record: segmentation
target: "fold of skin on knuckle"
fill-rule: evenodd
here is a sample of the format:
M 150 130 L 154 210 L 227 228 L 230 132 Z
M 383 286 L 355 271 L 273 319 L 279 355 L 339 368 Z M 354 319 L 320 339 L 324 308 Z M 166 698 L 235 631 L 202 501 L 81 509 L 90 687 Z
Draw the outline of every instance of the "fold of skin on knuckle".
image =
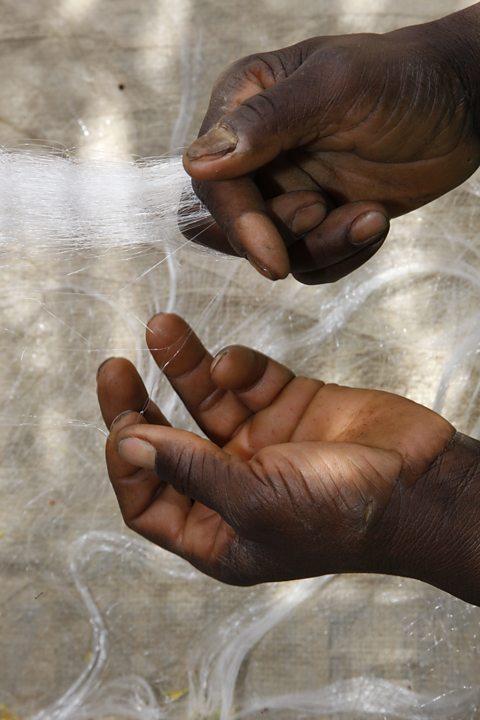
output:
M 181 447 L 176 446 L 176 454 L 174 463 L 171 462 L 170 458 L 164 461 L 163 454 L 156 452 L 155 471 L 160 481 L 172 486 L 179 492 L 188 497 L 191 495 L 190 490 L 190 481 L 193 467 L 198 464 L 198 456 L 191 445 L 185 445 Z
M 258 85 L 259 92 L 272 86 L 287 76 L 285 68 L 276 53 L 262 53 L 251 57 L 250 61 L 244 69 L 244 74 L 246 78 L 251 80 Z M 238 106 L 243 101 L 239 98 Z
M 238 157 L 243 154 L 262 153 L 265 143 L 264 138 L 284 133 L 283 121 L 285 114 L 270 97 L 268 94 L 257 94 L 248 98 L 237 108 L 234 118 L 228 120 L 228 126 L 232 128 L 239 138 L 238 144 L 232 155 Z M 260 126 L 262 131 L 260 136 L 258 132 Z
M 230 457 L 229 462 L 221 461 L 215 456 L 198 448 L 193 443 L 178 447 L 174 465 L 170 461 L 164 462 L 161 455 L 157 452 L 156 472 L 160 480 L 170 485 L 183 495 L 197 500 L 216 511 L 231 525 L 235 512 L 234 508 L 236 503 L 249 507 L 247 502 L 237 500 L 236 482 L 231 478 L 237 478 L 237 482 L 241 488 L 245 483 L 242 462 Z
M 222 116 L 236 108 L 255 92 L 253 88 L 245 89 L 250 84 L 258 86 L 258 92 L 267 87 L 271 86 L 277 82 L 283 71 L 283 67 L 276 57 L 276 53 L 259 53 L 249 55 L 239 59 L 230 64 L 219 76 L 215 82 L 212 90 L 209 108 L 200 129 L 199 135 L 203 134 L 215 124 L 219 122 Z
M 246 463 L 242 462 L 234 464 L 232 468 L 232 484 L 236 489 L 235 495 L 228 493 L 229 513 L 229 522 L 242 539 L 256 542 L 271 534 L 271 514 L 275 515 L 277 508 L 276 500 L 272 495 L 272 487 L 268 473 L 263 467 L 262 463 L 254 459 Z
M 299 68 L 303 61 L 303 54 L 300 45 L 302 44 L 297 44 L 266 53 L 260 53 L 255 57 L 258 63 L 257 68 L 252 67 L 253 72 L 260 70 L 261 76 L 266 79 L 264 87 L 275 84 L 287 78 Z
M 229 65 L 220 75 L 214 85 L 212 93 L 212 104 L 218 112 L 222 114 L 236 107 L 247 98 L 242 96 L 241 87 L 249 80 L 258 86 L 258 91 L 268 88 L 284 79 L 294 72 L 302 62 L 302 54 L 298 46 L 291 46 L 277 51 L 256 53 L 243 57 Z M 236 98 L 232 103 L 231 98 Z

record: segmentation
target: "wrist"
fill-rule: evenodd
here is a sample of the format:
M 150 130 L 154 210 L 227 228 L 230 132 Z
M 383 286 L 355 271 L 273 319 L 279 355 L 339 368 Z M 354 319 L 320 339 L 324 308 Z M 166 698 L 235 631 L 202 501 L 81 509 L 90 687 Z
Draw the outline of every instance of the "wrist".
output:
M 447 66 L 453 69 L 465 91 L 465 99 L 470 108 L 476 133 L 480 136 L 480 3 L 477 3 L 467 9 L 454 13 L 424 26 L 427 31 L 427 41 L 432 44 L 436 52 Z
M 424 581 L 476 605 L 480 605 L 480 442 L 457 432 L 445 449 L 431 465 L 428 471 L 409 486 L 399 483 L 395 490 L 380 524 L 381 540 L 386 551 L 382 572 L 414 578 Z
M 433 21 L 403 28 L 387 33 L 386 37 L 398 40 L 404 48 L 408 48 L 408 52 L 421 58 L 427 67 L 437 68 L 445 86 L 449 88 L 457 100 L 457 105 L 465 104 L 474 132 L 480 137 L 480 2 L 466 9 Z

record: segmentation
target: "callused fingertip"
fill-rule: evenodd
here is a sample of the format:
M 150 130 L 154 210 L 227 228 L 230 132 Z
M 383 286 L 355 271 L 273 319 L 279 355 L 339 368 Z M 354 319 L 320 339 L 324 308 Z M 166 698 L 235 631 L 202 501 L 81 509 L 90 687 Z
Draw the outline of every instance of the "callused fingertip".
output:
M 189 146 L 186 152 L 186 157 L 191 161 L 196 161 L 202 159 L 217 158 L 233 151 L 236 147 L 238 142 L 238 138 L 236 134 L 232 129 L 225 126 L 217 126 L 212 128 L 205 134 L 200 137 Z
M 389 230 L 389 219 L 383 213 L 376 211 L 369 211 L 360 215 L 352 222 L 349 232 L 349 237 L 350 241 L 353 245 L 361 247 L 376 244 L 385 238 Z
M 120 456 L 127 462 L 133 466 L 142 468 L 148 470 L 154 470 L 156 465 L 156 450 L 150 443 L 135 437 L 128 437 L 118 441 L 117 449 Z

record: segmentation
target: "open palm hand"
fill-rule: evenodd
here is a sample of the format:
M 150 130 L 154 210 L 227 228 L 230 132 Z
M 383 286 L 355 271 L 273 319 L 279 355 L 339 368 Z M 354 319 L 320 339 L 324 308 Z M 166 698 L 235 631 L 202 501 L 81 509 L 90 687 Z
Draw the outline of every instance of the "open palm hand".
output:
M 253 350 L 239 346 L 228 347 L 213 360 L 188 325 L 176 315 L 158 315 L 150 323 L 146 339 L 155 360 L 209 440 L 187 431 L 171 428 L 158 408 L 152 403 L 134 366 L 127 360 L 111 359 L 100 368 L 97 387 L 103 415 L 109 426 L 118 414 L 107 443 L 107 466 L 125 521 L 131 528 L 160 545 L 184 557 L 205 572 L 227 583 L 242 584 L 303 577 L 336 571 L 380 571 L 382 561 L 377 551 L 385 511 L 398 484 L 412 488 L 450 441 L 455 431 L 445 420 L 429 410 L 399 396 L 372 390 L 351 389 L 296 376 L 286 367 Z

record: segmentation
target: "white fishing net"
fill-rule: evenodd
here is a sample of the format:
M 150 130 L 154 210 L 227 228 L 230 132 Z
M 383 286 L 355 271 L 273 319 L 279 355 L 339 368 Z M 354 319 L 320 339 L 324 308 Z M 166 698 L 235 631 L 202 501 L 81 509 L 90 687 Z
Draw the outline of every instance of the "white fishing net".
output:
M 0 89 L 0 260 L 0 718 L 26 720 L 231 720 L 235 718 L 341 718 L 471 719 L 480 704 L 479 610 L 419 582 L 372 576 L 340 576 L 246 589 L 224 587 L 124 529 L 102 460 L 105 436 L 95 399 L 95 367 L 109 355 L 125 355 L 137 363 L 151 393 L 173 422 L 192 429 L 192 422 L 150 362 L 143 339 L 145 323 L 156 310 L 174 310 L 184 316 L 213 351 L 233 342 L 249 344 L 305 373 L 340 383 L 386 389 L 406 395 L 441 412 L 463 432 L 480 436 L 479 408 L 480 182 L 477 176 L 457 192 L 395 223 L 386 247 L 364 268 L 332 286 L 304 287 L 290 279 L 273 284 L 257 275 L 245 261 L 210 254 L 185 242 L 176 227 L 176 210 L 185 180 L 177 152 L 198 126 L 213 78 L 230 60 L 253 51 L 279 46 L 316 34 L 393 28 L 469 5 L 448 0 L 399 4 L 392 2 L 307 0 L 295 8 L 283 1 L 232 3 L 148 0 L 139 6 L 132 0 L 40 0 L 32 4 L 0 0 L 0 49 L 4 81 Z

